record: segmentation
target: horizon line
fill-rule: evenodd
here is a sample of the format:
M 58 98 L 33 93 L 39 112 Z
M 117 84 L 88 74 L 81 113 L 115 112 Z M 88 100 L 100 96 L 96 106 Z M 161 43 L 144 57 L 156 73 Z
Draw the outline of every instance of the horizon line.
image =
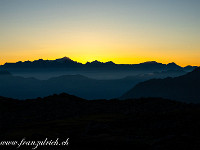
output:
M 20 60 L 15 62 L 5 62 L 5 63 L 0 65 L 1 66 L 5 65 L 7 63 L 14 63 L 21 62 L 25 62 L 29 61 L 32 62 L 40 60 L 49 61 L 54 61 L 56 60 L 65 58 L 71 60 L 75 62 L 80 63 L 84 65 L 88 63 L 91 63 L 97 61 L 101 63 L 105 63 L 112 62 L 117 65 L 135 65 L 145 63 L 158 63 L 167 65 L 170 64 L 174 63 L 175 64 L 181 67 L 185 67 L 190 66 L 198 67 L 198 65 L 187 65 L 183 66 L 179 65 L 175 62 L 173 61 L 168 63 L 164 63 L 156 61 L 157 60 L 146 61 L 138 63 L 115 63 L 115 62 L 111 60 L 107 61 L 101 61 L 97 60 L 97 59 L 92 61 L 88 61 L 85 63 L 79 62 L 70 58 L 71 57 L 64 56 L 64 57 L 52 59 L 46 59 L 40 58 L 32 60 L 23 60 L 25 61 Z

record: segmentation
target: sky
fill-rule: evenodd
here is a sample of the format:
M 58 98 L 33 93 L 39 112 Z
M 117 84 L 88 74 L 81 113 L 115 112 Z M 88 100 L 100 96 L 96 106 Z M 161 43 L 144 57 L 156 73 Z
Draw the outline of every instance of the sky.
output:
M 103 62 L 110 61 L 120 64 L 134 64 L 149 61 L 155 61 L 163 63 L 167 63 L 174 62 L 182 66 L 191 65 L 196 65 L 200 66 L 200 0 L 0 0 L 0 63 L 21 61 L 39 59 L 53 59 L 60 58 L 65 56 L 69 57 L 73 60 L 84 63 L 91 61 L 98 60 Z

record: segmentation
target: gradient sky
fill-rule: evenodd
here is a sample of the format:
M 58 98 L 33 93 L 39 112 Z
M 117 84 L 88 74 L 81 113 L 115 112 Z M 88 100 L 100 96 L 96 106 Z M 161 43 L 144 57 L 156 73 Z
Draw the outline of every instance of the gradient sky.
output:
M 200 65 L 200 0 L 0 0 L 0 64 L 7 62 L 15 62 L 21 60 L 32 60 L 41 58 L 46 59 L 52 59 L 67 56 L 74 60 L 84 63 L 88 61 L 98 60 L 103 62 L 112 60 L 116 63 L 138 63 L 146 61 L 156 61 L 164 63 L 175 62 L 180 65 L 184 66 L 189 65 Z

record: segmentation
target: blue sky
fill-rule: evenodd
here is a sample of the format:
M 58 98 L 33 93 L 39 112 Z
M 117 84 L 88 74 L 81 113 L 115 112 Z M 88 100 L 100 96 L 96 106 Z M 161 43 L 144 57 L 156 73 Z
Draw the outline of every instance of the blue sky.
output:
M 111 60 L 117 63 L 135 63 L 153 60 L 166 63 L 174 61 L 182 65 L 192 64 L 193 65 L 200 65 L 200 40 L 200 0 L 0 0 L 0 49 L 2 56 L 0 63 L 5 63 L 6 61 L 29 60 L 40 58 L 46 58 L 53 59 L 57 57 L 67 56 L 73 59 L 83 62 L 95 60 L 106 61 Z

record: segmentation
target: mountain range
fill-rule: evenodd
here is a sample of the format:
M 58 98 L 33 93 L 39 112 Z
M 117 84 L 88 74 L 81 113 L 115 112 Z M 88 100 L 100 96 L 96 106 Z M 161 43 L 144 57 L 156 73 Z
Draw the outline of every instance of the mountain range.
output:
M 149 79 L 156 78 L 174 77 L 182 75 L 187 72 L 182 71 L 178 71 L 170 70 L 172 71 L 152 72 L 154 73 L 141 74 L 133 76 L 129 76 L 119 79 L 109 79 L 103 80 L 90 78 L 79 74 L 71 75 L 63 75 L 56 77 L 52 77 L 48 79 L 42 80 L 31 77 L 27 78 L 13 75 L 8 72 L 0 72 L 0 95 L 2 96 L 20 99 L 27 99 L 47 96 L 53 94 L 57 94 L 65 92 L 87 99 L 110 99 L 115 98 L 120 96 L 130 89 L 138 83 Z
M 45 60 L 41 59 L 32 61 L 23 61 L 25 62 L 19 61 L 15 63 L 6 63 L 3 65 L 1 65 L 1 67 L 9 70 L 9 69 L 16 68 L 27 68 L 31 69 L 40 68 L 63 68 L 83 69 L 94 69 L 98 70 L 100 69 L 111 70 L 109 69 L 116 70 L 129 70 L 129 69 L 137 71 L 138 70 L 149 70 L 153 71 L 162 70 L 179 70 L 190 71 L 197 67 L 195 66 L 190 66 L 182 67 L 178 65 L 173 62 L 168 64 L 164 64 L 153 61 L 150 61 L 138 64 L 116 64 L 111 61 L 107 62 L 104 63 L 96 60 L 92 62 L 88 62 L 85 64 L 80 63 L 76 61 L 74 61 L 67 57 L 63 57 L 63 58 L 52 60 Z
M 103 63 L 98 61 L 94 61 L 90 63 L 82 64 L 74 61 L 67 57 L 54 60 L 44 60 L 40 59 L 33 62 L 29 61 L 13 63 L 6 63 L 5 65 L 1 66 L 4 71 L 0 71 L 0 95 L 2 96 L 20 99 L 28 99 L 47 96 L 51 94 L 57 94 L 65 92 L 87 99 L 110 99 L 122 96 L 121 99 L 147 97 L 159 97 L 188 102 L 199 102 L 199 97 L 198 93 L 199 85 L 199 75 L 191 78 L 192 74 L 198 74 L 199 68 L 194 66 L 181 67 L 174 63 L 164 64 L 153 61 L 134 65 L 122 64 L 117 64 L 110 62 Z M 34 77 L 35 69 L 38 70 L 39 74 L 44 74 L 52 75 L 51 78 L 39 79 Z M 52 77 L 53 75 L 52 70 L 57 73 L 58 69 L 63 70 L 63 68 L 69 71 L 78 69 L 83 71 L 74 71 L 73 73 L 63 72 L 56 76 Z M 9 73 L 7 70 L 11 70 L 13 69 L 24 74 L 30 73 L 31 77 L 26 77 L 20 76 L 14 72 Z M 99 76 L 104 77 L 106 74 L 110 76 L 110 79 L 96 79 L 95 76 Z M 118 79 L 113 79 L 113 76 L 118 76 L 119 74 L 127 75 Z M 83 75 L 85 72 L 94 74 L 90 77 Z M 195 70 L 187 74 L 186 74 L 189 70 Z
M 75 62 L 68 58 L 63 58 L 52 61 L 39 60 L 32 62 L 21 62 L 3 65 L 0 72 L 0 96 L 0 115 L 0 139 L 16 141 L 20 140 L 24 138 L 29 141 L 49 139 L 52 140 L 58 138 L 61 142 L 69 138 L 69 144 L 68 149 L 85 149 L 89 150 L 116 149 L 135 149 L 168 150 L 189 149 L 193 146 L 195 150 L 200 148 L 200 132 L 199 128 L 200 124 L 199 118 L 200 112 L 200 104 L 193 103 L 200 103 L 200 68 L 189 66 L 183 68 L 173 63 L 167 64 L 163 64 L 155 62 L 149 62 L 133 65 L 118 65 L 111 62 L 103 63 L 96 61 L 89 63 L 83 64 Z M 112 76 L 124 70 L 126 77 L 119 79 L 96 79 L 87 77 L 80 74 L 66 74 L 42 80 L 31 77 L 27 78 L 18 76 L 12 72 L 8 72 L 9 68 L 27 73 L 30 70 L 39 68 L 40 74 L 43 70 L 58 69 L 63 69 L 72 70 L 77 68 L 89 71 L 94 70 L 101 70 L 95 74 L 101 74 L 103 69 L 110 71 Z M 45 146 L 45 149 L 62 149 L 63 147 L 59 146 Z M 130 69 L 137 73 L 134 76 L 127 73 Z M 19 149 L 34 148 L 25 146 Z M 14 148 L 6 146 L 1 148 Z M 33 76 L 33 70 L 29 73 Z M 37 149 L 44 149 L 44 146 Z M 120 96 L 120 100 L 116 98 Z M 85 99 L 91 99 L 90 101 Z
M 200 69 L 199 67 L 194 70 L 193 71 L 181 76 L 172 78 L 173 77 L 169 77 L 164 79 L 153 79 L 139 83 L 121 97 L 123 99 L 137 98 L 146 97 L 159 97 L 180 101 L 190 103 L 200 103 Z

